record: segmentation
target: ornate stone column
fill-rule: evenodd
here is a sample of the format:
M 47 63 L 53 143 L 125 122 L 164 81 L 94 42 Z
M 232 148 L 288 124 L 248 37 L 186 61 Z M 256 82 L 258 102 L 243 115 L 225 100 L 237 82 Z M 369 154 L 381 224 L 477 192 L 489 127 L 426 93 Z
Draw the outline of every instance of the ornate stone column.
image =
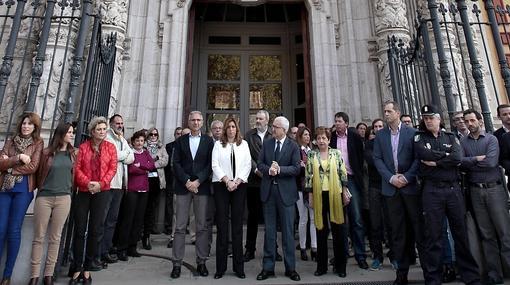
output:
M 102 18 L 102 30 L 103 36 L 112 33 L 117 33 L 117 39 L 116 43 L 117 51 L 115 61 L 115 70 L 113 76 L 112 90 L 111 95 L 110 102 L 109 115 L 114 115 L 120 95 L 118 93 L 121 77 L 121 72 L 123 65 L 123 56 L 127 25 L 128 21 L 128 14 L 129 0 L 102 0 L 100 1 L 96 1 L 97 9 Z
M 410 38 L 409 24 L 406 16 L 407 14 L 405 0 L 376 0 L 374 5 L 375 31 L 377 49 L 376 49 L 380 79 L 381 95 L 383 101 L 393 99 L 390 87 L 391 87 L 390 77 L 387 52 L 388 48 L 388 37 L 394 36 L 399 39 L 402 39 L 406 44 L 409 42 Z

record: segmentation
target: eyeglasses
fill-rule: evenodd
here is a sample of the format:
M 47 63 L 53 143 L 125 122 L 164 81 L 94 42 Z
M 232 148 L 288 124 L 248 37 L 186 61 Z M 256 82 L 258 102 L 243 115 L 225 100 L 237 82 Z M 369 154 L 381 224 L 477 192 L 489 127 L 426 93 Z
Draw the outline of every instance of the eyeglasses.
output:
M 156 133 L 150 133 L 149 136 L 158 136 L 158 134 Z

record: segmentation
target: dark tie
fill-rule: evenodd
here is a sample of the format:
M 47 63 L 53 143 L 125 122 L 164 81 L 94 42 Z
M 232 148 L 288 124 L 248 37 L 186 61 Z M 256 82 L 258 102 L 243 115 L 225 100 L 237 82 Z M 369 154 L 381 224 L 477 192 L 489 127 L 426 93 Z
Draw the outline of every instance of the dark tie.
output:
M 231 155 L 230 160 L 231 158 L 231 164 L 233 176 L 232 178 L 234 179 L 236 176 L 236 172 L 235 159 L 234 146 L 232 143 L 231 148 Z
M 280 155 L 280 147 L 281 143 L 278 139 L 277 142 L 277 144 L 274 155 L 275 161 L 279 161 Z

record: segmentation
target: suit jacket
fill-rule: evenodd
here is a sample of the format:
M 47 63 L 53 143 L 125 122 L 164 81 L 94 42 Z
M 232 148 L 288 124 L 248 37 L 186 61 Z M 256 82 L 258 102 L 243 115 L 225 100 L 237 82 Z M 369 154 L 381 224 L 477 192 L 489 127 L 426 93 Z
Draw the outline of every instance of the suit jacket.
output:
M 261 180 L 259 176 L 255 174 L 255 169 L 257 169 L 257 165 L 260 152 L 262 148 L 263 143 L 260 138 L 257 132 L 256 127 L 246 132 L 245 139 L 247 141 L 250 151 L 252 168 L 250 174 L 248 181 L 248 185 L 257 187 L 260 186 Z M 269 126 L 264 137 L 264 141 L 272 138 L 272 136 Z
M 275 161 L 274 153 L 276 141 L 274 138 L 266 140 L 262 147 L 257 167 L 263 174 L 260 189 L 261 193 L 261 201 L 265 202 L 268 200 L 273 180 L 277 183 L 278 191 L 282 200 L 284 205 L 289 206 L 293 205 L 298 199 L 298 195 L 296 181 L 296 176 L 298 176 L 300 172 L 300 150 L 298 145 L 293 140 L 286 138 L 281 148 L 280 155 L 280 159 L 277 161 L 280 167 L 280 173 L 274 177 L 269 175 L 269 170 L 273 161 Z
M 202 132 L 198 149 L 194 159 L 193 160 L 189 142 L 190 138 L 190 135 L 185 135 L 176 140 L 174 144 L 173 157 L 173 169 L 175 181 L 175 187 L 174 192 L 178 195 L 183 195 L 189 193 L 185 185 L 188 180 L 195 181 L 197 178 L 200 184 L 198 194 L 199 195 L 210 195 L 210 177 L 212 172 L 211 163 L 211 157 L 214 144 L 213 139 Z
M 173 166 L 173 153 L 175 141 L 168 143 L 165 146 L 169 159 L 168 158 L 168 163 L 164 170 L 165 171 L 166 189 L 168 191 L 173 191 L 174 186 L 173 183 L 173 179 L 174 175 L 173 170 L 172 164 Z
M 364 186 L 363 177 L 364 173 L 363 168 L 364 159 L 363 152 L 364 144 L 362 139 L 359 135 L 354 128 L 348 128 L 347 142 L 347 146 L 348 152 L 349 164 L 354 176 L 354 180 L 360 191 L 363 191 Z M 336 149 L 337 149 L 337 135 L 336 131 L 331 134 L 330 147 Z
M 397 156 L 398 162 L 398 173 L 403 174 L 409 183 L 406 186 L 398 190 L 406 194 L 419 195 L 416 185 L 416 177 L 419 165 L 419 163 L 415 156 L 414 147 L 414 137 L 416 130 L 401 124 Z M 391 138 L 391 132 L 388 126 L 387 126 L 378 132 L 374 141 L 373 157 L 375 165 L 382 178 L 382 194 L 386 196 L 394 196 L 398 188 L 389 183 L 391 177 L 396 174 L 392 151 Z

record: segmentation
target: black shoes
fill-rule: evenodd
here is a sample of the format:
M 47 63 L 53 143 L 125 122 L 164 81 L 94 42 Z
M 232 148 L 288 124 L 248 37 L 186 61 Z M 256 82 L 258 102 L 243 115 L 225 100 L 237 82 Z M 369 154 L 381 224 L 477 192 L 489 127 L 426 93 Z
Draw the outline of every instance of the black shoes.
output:
M 407 273 L 408 272 L 398 272 L 397 270 L 397 274 L 396 279 L 393 283 L 393 285 L 406 285 L 408 284 Z
M 301 260 L 306 261 L 308 260 L 308 258 L 307 254 L 306 249 L 300 249 Z
M 299 274 L 295 271 L 286 271 L 285 274 L 285 276 L 290 277 L 288 278 L 294 281 L 300 281 L 300 277 Z
M 128 261 L 129 258 L 128 257 L 126 250 L 122 250 L 118 252 L 117 256 L 120 261 Z
M 359 260 L 358 262 L 358 266 L 362 269 L 363 269 L 367 270 L 369 267 L 367 262 L 365 261 L 367 260 Z
M 244 257 L 244 262 L 248 262 L 253 259 L 255 258 L 254 253 L 254 251 L 252 251 L 246 250 L 243 259 Z
M 198 264 L 197 267 L 197 271 L 200 276 L 205 277 L 209 275 L 209 273 L 207 269 L 205 264 Z
M 129 248 L 127 251 L 127 255 L 133 257 L 139 257 L 143 256 L 135 249 L 137 248 Z
M 452 265 L 448 264 L 449 265 L 444 265 L 442 275 L 442 283 L 448 283 L 452 282 L 456 280 L 456 275 L 454 267 Z M 499 284 L 497 283 L 492 283 L 495 284 Z
M 96 260 L 94 260 L 86 267 L 86 271 L 99 271 L 103 269 L 103 264 L 100 262 Z
M 223 272 L 219 273 L 221 272 L 217 272 L 216 274 L 215 272 L 214 279 L 219 279 L 223 277 L 224 273 Z
M 33 277 L 35 278 L 31 278 L 28 284 L 29 285 L 38 285 L 39 278 L 37 277 Z
M 317 261 L 317 252 L 316 248 L 315 251 L 312 247 L 311 254 L 311 260 L 313 261 Z
M 179 266 L 174 266 L 172 270 L 171 275 L 170 275 L 172 279 L 176 279 L 180 277 L 181 273 L 181 267 Z
M 142 247 L 146 250 L 151 250 L 152 248 L 150 239 L 150 235 L 144 235 L 142 238 Z
M 316 270 L 314 273 L 314 276 L 321 276 L 327 273 L 327 270 L 318 270 L 320 269 Z
M 256 279 L 259 281 L 265 280 L 269 278 L 270 277 L 275 277 L 275 275 L 274 271 L 267 271 L 263 270 L 257 275 Z
M 235 274 L 238 278 L 243 279 L 247 278 L 246 277 L 245 273 L 241 271 L 242 272 L 235 272 Z
M 278 263 L 279 262 L 283 261 L 283 259 L 281 255 L 277 252 L 276 253 L 275 259 Z
M 118 262 L 118 257 L 115 255 L 111 254 L 107 254 L 103 256 L 102 259 L 105 262 L 111 264 Z
M 346 276 L 346 272 L 345 271 L 341 272 L 343 271 L 339 272 L 338 271 L 338 276 L 342 278 L 345 278 Z
M 54 280 L 53 276 L 45 276 L 43 280 L 43 285 L 54 285 Z

